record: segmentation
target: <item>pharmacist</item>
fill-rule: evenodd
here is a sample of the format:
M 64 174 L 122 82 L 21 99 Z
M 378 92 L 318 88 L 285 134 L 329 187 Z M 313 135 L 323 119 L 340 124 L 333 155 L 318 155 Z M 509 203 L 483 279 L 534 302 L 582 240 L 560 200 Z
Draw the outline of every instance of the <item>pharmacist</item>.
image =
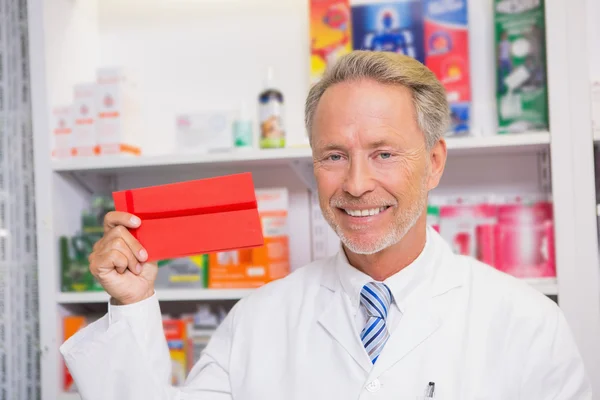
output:
M 353 52 L 339 60 L 309 92 L 306 104 L 306 125 L 310 136 L 320 203 L 324 216 L 342 240 L 339 255 L 304 266 L 287 277 L 262 287 L 236 304 L 217 331 L 182 387 L 170 387 L 171 362 L 163 332 L 160 307 L 153 286 L 158 267 L 144 262 L 148 254 L 125 228 L 139 225 L 137 217 L 115 211 L 105 217 L 105 235 L 90 256 L 92 273 L 112 297 L 105 317 L 83 329 L 62 345 L 60 349 L 84 400 L 152 400 L 411 399 L 472 400 L 479 399 L 592 400 L 590 384 L 569 328 L 557 305 L 527 285 L 473 259 L 453 254 L 447 243 L 426 224 L 427 193 L 438 185 L 446 162 L 446 144 L 442 137 L 448 126 L 449 110 L 443 86 L 429 70 L 413 59 L 392 53 Z

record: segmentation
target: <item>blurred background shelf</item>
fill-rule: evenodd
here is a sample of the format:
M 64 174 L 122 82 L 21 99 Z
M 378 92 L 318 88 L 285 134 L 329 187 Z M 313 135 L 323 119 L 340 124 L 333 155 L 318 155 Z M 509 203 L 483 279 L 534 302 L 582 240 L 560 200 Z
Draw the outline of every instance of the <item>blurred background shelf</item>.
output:
M 250 294 L 255 289 L 157 289 L 157 295 L 160 301 L 196 301 L 219 300 L 238 300 Z M 62 293 L 57 294 L 57 302 L 60 304 L 80 304 L 103 303 L 108 301 L 109 298 L 106 292 L 72 292 Z M 537 279 L 523 279 L 529 284 L 542 293 L 546 295 L 558 295 L 558 287 L 556 278 L 541 278 Z
M 130 171 L 136 169 L 175 169 L 190 166 L 208 165 L 212 167 L 225 165 L 235 167 L 269 166 L 282 165 L 295 161 L 311 162 L 312 158 L 311 149 L 307 147 L 259 150 L 251 150 L 205 154 L 191 153 L 140 156 L 136 157 L 119 156 L 113 157 L 109 156 L 71 159 L 67 160 L 54 160 L 52 164 L 53 170 L 57 172 L 87 172 L 110 173 Z M 475 137 L 456 137 L 447 139 L 448 149 L 451 154 L 462 155 L 470 155 L 532 152 L 546 148 L 550 142 L 550 133 L 546 131 L 513 134 Z
M 157 289 L 156 292 L 160 301 L 195 301 L 218 300 L 238 300 L 251 293 L 253 289 Z M 77 304 L 100 303 L 107 302 L 110 296 L 105 292 L 70 292 L 62 293 L 57 294 L 57 302 L 61 304 Z
M 81 398 L 79 394 L 77 393 L 62 393 L 58 395 L 58 399 L 56 400 L 81 400 Z
M 529 278 L 523 280 L 543 294 L 550 296 L 557 296 L 559 291 L 558 292 L 558 287 L 557 278 Z

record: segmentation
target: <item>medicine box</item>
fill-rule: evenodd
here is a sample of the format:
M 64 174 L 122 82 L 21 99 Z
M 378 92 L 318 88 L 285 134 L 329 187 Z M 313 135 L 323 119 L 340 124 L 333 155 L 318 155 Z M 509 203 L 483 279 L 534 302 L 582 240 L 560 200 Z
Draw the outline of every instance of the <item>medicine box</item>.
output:
M 178 115 L 176 119 L 176 133 L 177 151 L 182 152 L 198 152 L 205 153 L 231 150 L 233 146 L 233 127 L 234 115 L 233 111 L 227 110 L 218 110 L 214 111 L 207 111 L 192 113 Z
M 97 127 L 96 131 L 99 155 L 110 155 L 119 154 L 140 155 L 139 141 L 141 132 L 140 114 L 136 87 L 123 68 L 102 68 L 97 70 L 96 104 L 97 112 Z
M 310 32 L 310 85 L 314 84 L 320 80 L 327 67 L 333 65 L 338 59 L 352 50 L 351 29 L 351 19 L 350 4 L 349 0 L 310 0 L 309 4 Z
M 206 288 L 208 281 L 208 255 L 206 254 L 191 256 L 158 261 L 159 270 L 155 283 L 156 288 Z
M 52 115 L 52 156 L 55 158 L 67 158 L 71 156 L 72 150 L 73 117 L 72 108 L 71 106 L 62 106 L 53 108 Z
M 97 113 L 96 110 L 96 84 L 92 83 L 83 83 L 75 85 L 74 90 L 73 115 L 74 121 L 72 136 L 72 146 L 73 150 L 72 155 L 79 157 L 84 156 L 88 157 L 97 155 L 96 124 Z
M 284 188 L 276 188 L 274 189 L 262 189 L 256 190 L 256 195 L 264 240 L 264 245 L 257 248 L 214 253 L 209 254 L 209 288 L 252 288 L 261 286 L 271 281 L 284 277 L 290 272 L 289 252 L 288 217 L 288 191 Z

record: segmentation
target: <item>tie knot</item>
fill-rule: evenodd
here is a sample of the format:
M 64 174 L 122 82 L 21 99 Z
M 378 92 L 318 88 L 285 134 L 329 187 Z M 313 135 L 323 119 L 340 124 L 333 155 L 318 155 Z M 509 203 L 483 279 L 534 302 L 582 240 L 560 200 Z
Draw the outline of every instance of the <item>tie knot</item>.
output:
M 392 302 L 392 295 L 390 290 L 384 283 L 376 282 L 369 282 L 362 288 L 360 299 L 361 304 L 365 307 L 369 315 L 375 317 L 385 319 L 387 318 L 389 308 Z

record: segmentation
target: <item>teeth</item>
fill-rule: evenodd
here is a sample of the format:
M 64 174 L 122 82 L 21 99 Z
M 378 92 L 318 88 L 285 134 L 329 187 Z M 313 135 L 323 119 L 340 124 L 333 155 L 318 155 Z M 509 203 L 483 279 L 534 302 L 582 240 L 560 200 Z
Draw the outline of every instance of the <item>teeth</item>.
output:
M 344 209 L 345 212 L 350 215 L 356 217 L 367 216 L 371 216 L 376 215 L 385 210 L 388 207 L 381 207 L 379 208 L 368 209 L 362 210 L 356 210 Z

